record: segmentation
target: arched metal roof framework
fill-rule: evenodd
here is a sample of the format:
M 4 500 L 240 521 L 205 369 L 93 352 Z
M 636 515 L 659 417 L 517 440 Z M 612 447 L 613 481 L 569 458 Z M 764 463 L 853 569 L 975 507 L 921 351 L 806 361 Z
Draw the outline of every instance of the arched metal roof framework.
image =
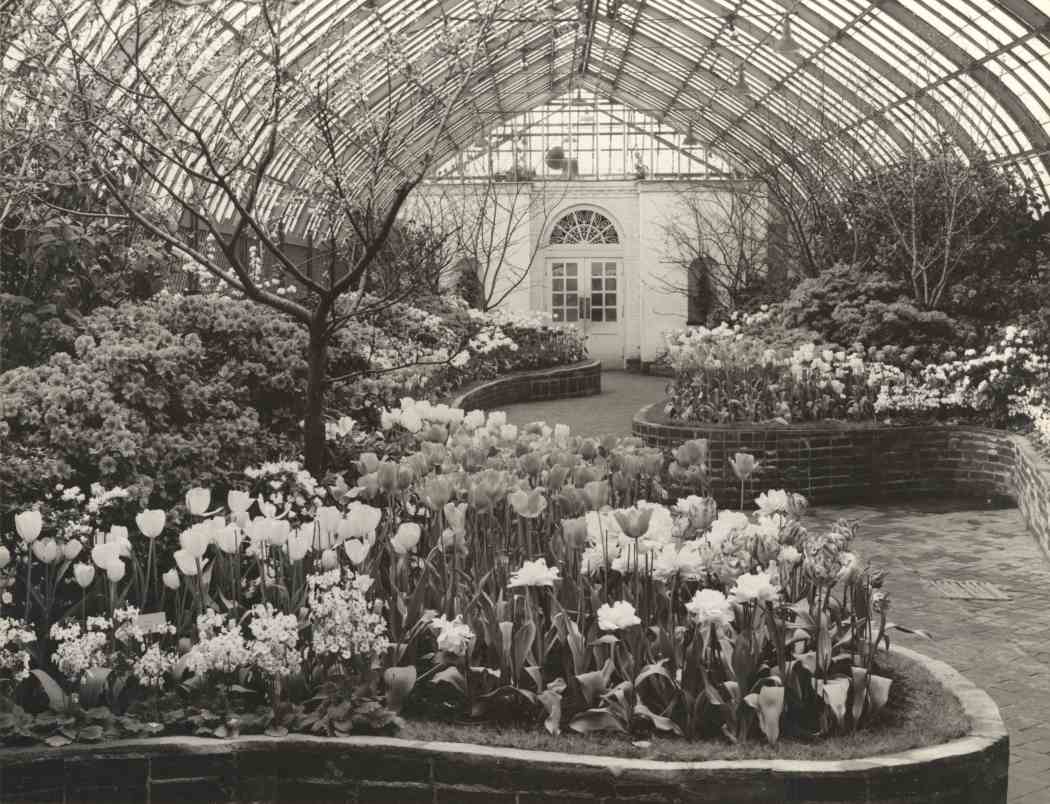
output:
M 968 155 L 984 152 L 994 161 L 1014 167 L 1042 196 L 1050 201 L 1050 0 L 592 0 L 523 0 L 499 9 L 483 47 L 483 63 L 451 117 L 447 131 L 438 144 L 438 164 L 486 130 L 579 86 L 636 108 L 643 108 L 683 133 L 690 127 L 706 143 L 756 172 L 791 161 L 794 170 L 819 170 L 820 159 L 885 161 L 944 132 Z M 286 59 L 302 77 L 338 73 L 380 43 L 394 41 L 424 81 L 448 68 L 433 50 L 434 26 L 464 24 L 478 17 L 482 0 L 286 0 L 282 14 L 282 44 Z M 272 164 L 261 204 L 274 209 L 293 191 L 299 199 L 285 215 L 290 227 L 309 228 L 319 213 L 308 204 L 312 156 L 287 146 Z M 223 54 L 252 43 L 237 40 L 262 7 L 251 0 L 138 0 L 137 9 L 167 3 L 198 5 L 213 18 L 207 52 L 220 64 Z M 67 22 L 82 37 L 105 35 L 98 17 L 110 14 L 127 25 L 135 12 L 129 0 L 65 0 L 79 6 Z M 377 109 L 390 97 L 389 75 L 357 65 L 362 90 Z M 433 124 L 416 116 L 403 122 L 421 144 Z M 787 52 L 775 46 L 788 18 L 799 49 Z M 236 108 L 246 129 L 252 125 L 252 98 Z M 213 69 L 209 90 L 221 94 L 226 72 Z M 729 91 L 741 73 L 750 89 L 746 96 Z M 206 121 L 207 103 L 200 103 L 201 121 Z

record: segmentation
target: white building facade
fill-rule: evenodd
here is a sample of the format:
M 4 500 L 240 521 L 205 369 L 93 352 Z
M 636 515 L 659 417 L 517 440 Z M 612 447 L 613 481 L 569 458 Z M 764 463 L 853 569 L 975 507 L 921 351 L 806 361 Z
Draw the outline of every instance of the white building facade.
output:
M 417 203 L 438 204 L 442 215 L 458 216 L 465 230 L 481 221 L 488 235 L 480 247 L 466 247 L 465 263 L 476 266 L 490 304 L 507 309 L 546 311 L 559 321 L 576 325 L 587 335 L 588 351 L 607 368 L 622 368 L 630 362 L 652 363 L 662 351 L 665 333 L 690 323 L 690 264 L 701 245 L 682 246 L 698 213 L 713 230 L 723 226 L 733 193 L 740 189 L 730 180 L 575 180 L 493 183 L 480 192 L 472 185 L 438 182 L 421 188 Z

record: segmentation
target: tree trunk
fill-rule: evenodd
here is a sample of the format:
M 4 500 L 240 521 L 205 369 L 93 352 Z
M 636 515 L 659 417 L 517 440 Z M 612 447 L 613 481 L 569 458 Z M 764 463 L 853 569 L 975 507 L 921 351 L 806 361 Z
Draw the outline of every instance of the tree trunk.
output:
M 321 327 L 311 326 L 308 353 L 308 374 L 304 423 L 304 437 L 303 450 L 306 470 L 319 480 L 323 477 L 326 467 L 326 454 L 324 418 L 327 365 L 328 338 Z

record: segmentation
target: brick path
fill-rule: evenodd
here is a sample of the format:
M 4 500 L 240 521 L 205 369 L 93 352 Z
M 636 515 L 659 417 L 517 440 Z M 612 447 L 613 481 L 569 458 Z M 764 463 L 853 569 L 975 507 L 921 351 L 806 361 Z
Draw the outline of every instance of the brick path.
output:
M 811 525 L 846 516 L 861 521 L 857 550 L 866 559 L 888 570 L 887 587 L 893 601 L 892 618 L 904 625 L 925 629 L 936 638 L 931 642 L 897 633 L 895 640 L 949 663 L 989 693 L 1000 707 L 1010 733 L 1011 749 L 1009 804 L 1050 804 L 1050 563 L 1034 542 L 1017 509 L 981 510 L 976 500 L 930 500 L 875 507 L 861 506 L 823 507 L 812 512 Z M 537 420 L 568 423 L 576 434 L 629 433 L 631 418 L 640 407 L 662 398 L 665 378 L 606 372 L 601 396 L 507 407 L 509 420 L 521 424 Z M 948 600 L 926 585 L 934 579 L 989 581 L 1013 598 L 1008 601 Z

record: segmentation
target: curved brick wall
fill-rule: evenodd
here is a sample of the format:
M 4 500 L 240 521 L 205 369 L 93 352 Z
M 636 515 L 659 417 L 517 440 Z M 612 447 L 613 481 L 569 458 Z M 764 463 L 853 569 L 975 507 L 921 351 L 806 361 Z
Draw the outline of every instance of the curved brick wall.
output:
M 642 408 L 632 422 L 633 433 L 651 445 L 672 448 L 691 438 L 705 438 L 709 441 L 713 491 L 721 505 L 739 506 L 739 483 L 727 462 L 737 450 L 752 453 L 762 462 L 762 474 L 749 482 L 749 499 L 766 489 L 782 487 L 802 493 L 816 503 L 839 502 L 858 499 L 875 500 L 896 496 L 958 493 L 1008 497 L 1016 501 L 1039 544 L 1050 554 L 1050 464 L 1038 454 L 1028 438 L 1003 431 L 969 426 L 905 426 L 841 423 L 819 423 L 792 425 L 683 425 L 666 422 L 659 403 Z
M 664 762 L 380 738 L 245 737 L 226 741 L 187 737 L 160 738 L 88 747 L 9 749 L 0 752 L 0 800 L 7 802 L 149 802 L 153 804 L 240 802 L 336 802 L 416 804 L 584 804 L 588 802 L 717 802 L 721 804 L 865 802 L 869 804 L 1006 804 L 1009 740 L 996 706 L 987 695 L 943 663 L 897 648 L 922 663 L 959 698 L 973 726 L 968 736 L 947 743 L 879 757 L 840 761 L 755 760 L 751 761 Z
M 467 410 L 478 409 L 489 410 L 513 403 L 547 400 L 601 394 L 601 363 L 597 360 L 589 360 L 561 367 L 514 373 L 481 383 L 472 387 L 450 400 L 451 405 Z

